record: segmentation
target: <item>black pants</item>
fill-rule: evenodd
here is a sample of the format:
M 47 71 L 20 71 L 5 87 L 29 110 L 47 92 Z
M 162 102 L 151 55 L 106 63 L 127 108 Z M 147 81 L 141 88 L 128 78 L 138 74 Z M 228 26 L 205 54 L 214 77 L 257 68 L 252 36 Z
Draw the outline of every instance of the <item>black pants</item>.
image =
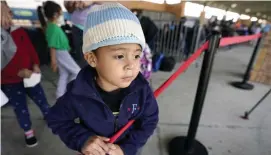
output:
M 88 64 L 84 58 L 83 51 L 82 53 L 83 37 L 83 30 L 82 30 L 75 26 L 72 27 L 72 33 L 73 41 L 74 51 L 75 53 L 74 57 L 79 66 L 82 68 Z

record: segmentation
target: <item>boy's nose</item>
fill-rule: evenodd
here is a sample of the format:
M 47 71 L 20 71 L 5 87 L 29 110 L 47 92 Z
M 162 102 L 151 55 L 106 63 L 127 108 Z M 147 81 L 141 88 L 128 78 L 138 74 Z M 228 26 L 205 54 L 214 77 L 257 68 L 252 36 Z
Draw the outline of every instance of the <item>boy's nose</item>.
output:
M 134 68 L 135 64 L 136 63 L 132 60 L 127 60 L 126 63 L 125 70 L 132 70 Z
M 134 66 L 133 64 L 128 64 L 127 66 L 126 64 L 125 70 L 131 70 L 135 67 Z

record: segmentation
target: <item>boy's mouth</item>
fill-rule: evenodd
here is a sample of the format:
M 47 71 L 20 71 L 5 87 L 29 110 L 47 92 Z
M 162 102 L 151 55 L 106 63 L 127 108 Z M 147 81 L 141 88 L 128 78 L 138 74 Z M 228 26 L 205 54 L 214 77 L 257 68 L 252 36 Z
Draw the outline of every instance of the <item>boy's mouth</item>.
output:
M 127 82 L 132 80 L 133 78 L 133 76 L 125 76 L 127 77 L 122 77 L 122 80 L 126 82 L 127 80 Z

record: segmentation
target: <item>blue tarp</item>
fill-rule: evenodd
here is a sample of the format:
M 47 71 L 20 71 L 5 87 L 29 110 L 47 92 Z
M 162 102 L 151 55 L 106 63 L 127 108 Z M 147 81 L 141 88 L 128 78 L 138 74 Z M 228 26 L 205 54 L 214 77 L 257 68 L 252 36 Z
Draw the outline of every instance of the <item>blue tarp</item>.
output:
M 13 19 L 31 20 L 32 21 L 39 20 L 38 17 L 36 9 L 31 9 L 15 8 L 11 8 L 11 10 L 13 13 Z M 64 14 L 64 19 L 68 19 L 68 20 L 70 19 L 70 15 L 66 12 L 62 13 Z

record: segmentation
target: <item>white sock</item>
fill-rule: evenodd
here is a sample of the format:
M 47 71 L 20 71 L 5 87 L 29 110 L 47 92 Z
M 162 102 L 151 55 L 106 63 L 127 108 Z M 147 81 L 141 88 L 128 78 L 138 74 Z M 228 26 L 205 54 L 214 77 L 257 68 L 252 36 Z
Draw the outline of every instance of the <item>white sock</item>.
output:
M 30 138 L 34 136 L 34 131 L 32 129 L 26 132 L 25 133 L 26 138 Z

